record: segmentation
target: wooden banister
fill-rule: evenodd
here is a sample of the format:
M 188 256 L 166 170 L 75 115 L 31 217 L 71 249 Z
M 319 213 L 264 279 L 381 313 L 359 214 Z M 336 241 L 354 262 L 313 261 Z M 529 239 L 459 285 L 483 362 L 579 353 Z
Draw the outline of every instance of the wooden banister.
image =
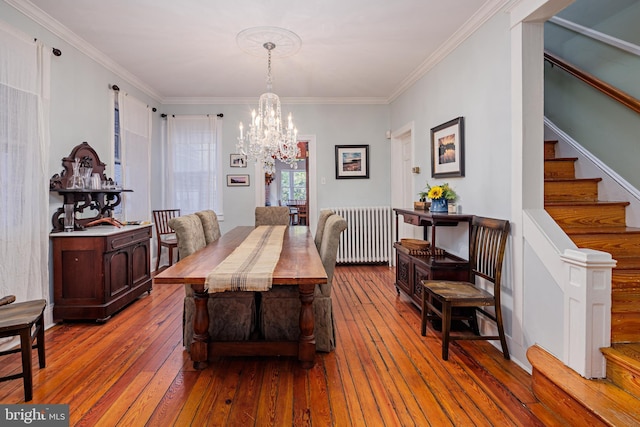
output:
M 546 50 L 544 52 L 544 59 L 577 78 L 632 110 L 639 114 L 640 114 L 640 100 L 639 100 L 620 90 L 608 84 L 594 76 L 583 71 Z

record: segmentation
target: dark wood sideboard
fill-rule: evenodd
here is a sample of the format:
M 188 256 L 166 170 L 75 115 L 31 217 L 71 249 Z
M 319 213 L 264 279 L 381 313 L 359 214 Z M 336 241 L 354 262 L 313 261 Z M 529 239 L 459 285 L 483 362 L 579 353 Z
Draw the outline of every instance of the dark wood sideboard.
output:
M 448 280 L 469 280 L 469 261 L 444 251 L 440 254 L 432 251 L 430 255 L 413 255 L 403 251 L 399 241 L 393 244 L 396 251 L 396 289 L 410 297 L 414 304 L 421 308 L 422 298 L 422 291 L 421 280 L 443 279 Z M 395 216 L 396 236 L 398 236 L 399 228 L 399 216 L 407 224 L 424 227 L 422 239 L 430 241 L 432 247 L 437 247 L 436 236 L 439 227 L 454 227 L 462 223 L 470 223 L 474 215 L 439 213 L 431 213 L 431 211 L 394 208 Z
M 90 320 L 105 321 L 113 314 L 139 297 L 142 293 L 151 291 L 152 283 L 150 264 L 150 253 L 151 225 L 118 227 L 101 225 L 84 231 L 77 231 L 66 233 L 51 233 L 53 252 L 54 295 L 53 317 L 54 321 L 69 320 Z

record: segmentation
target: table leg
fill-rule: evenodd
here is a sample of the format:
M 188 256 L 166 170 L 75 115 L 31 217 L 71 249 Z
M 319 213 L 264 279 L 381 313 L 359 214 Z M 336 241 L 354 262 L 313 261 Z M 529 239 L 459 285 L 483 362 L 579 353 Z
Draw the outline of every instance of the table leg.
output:
M 195 369 L 203 369 L 207 367 L 208 357 L 208 351 L 209 333 L 208 335 L 209 322 L 208 307 L 207 307 L 209 295 L 207 289 L 202 289 L 202 285 L 191 285 L 194 292 L 195 311 L 193 325 L 194 334 L 190 349 L 191 358 Z
M 301 308 L 299 320 L 300 324 L 300 332 L 298 357 L 302 364 L 303 368 L 308 369 L 314 366 L 316 347 L 314 328 L 315 321 L 314 316 L 313 305 L 315 285 L 306 284 L 304 285 L 299 285 L 299 295 L 301 302 Z

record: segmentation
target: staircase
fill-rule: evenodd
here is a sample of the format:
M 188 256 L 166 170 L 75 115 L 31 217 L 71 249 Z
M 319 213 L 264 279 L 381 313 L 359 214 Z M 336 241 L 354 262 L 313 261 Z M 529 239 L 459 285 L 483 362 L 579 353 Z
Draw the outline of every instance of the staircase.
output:
M 607 380 L 587 380 L 581 377 L 545 351 L 535 346 L 526 353 L 533 367 L 534 390 L 539 399 L 569 425 L 640 425 L 640 228 L 626 227 L 625 209 L 629 202 L 621 201 L 600 201 L 598 197 L 598 184 L 602 178 L 575 178 L 575 158 L 555 158 L 556 141 L 544 141 L 544 197 L 546 210 L 578 247 L 598 250 L 610 253 L 617 263 L 612 273 L 612 309 L 611 328 L 612 346 L 602 350 L 607 362 Z

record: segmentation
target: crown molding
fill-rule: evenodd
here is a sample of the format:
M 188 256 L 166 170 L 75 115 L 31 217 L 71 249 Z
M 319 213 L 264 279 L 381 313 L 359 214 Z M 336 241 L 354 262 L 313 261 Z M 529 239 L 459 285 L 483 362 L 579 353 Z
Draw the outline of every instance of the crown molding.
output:
M 134 75 L 129 72 L 93 46 L 36 6 L 27 0 L 3 0 L 8 4 L 55 35 L 99 64 L 134 86 L 158 102 L 162 97 L 150 87 Z
M 428 58 L 416 69 L 406 77 L 397 89 L 391 94 L 387 100 L 388 104 L 392 102 L 413 85 L 460 45 L 482 26 L 487 21 L 509 4 L 513 0 L 488 0 L 461 28 L 448 39 Z
M 388 99 L 380 97 L 342 97 L 320 98 L 311 97 L 307 98 L 295 97 L 286 98 L 280 97 L 281 104 L 292 105 L 385 105 L 388 104 Z M 166 97 L 161 100 L 161 104 L 166 105 L 176 104 L 181 105 L 236 105 L 257 104 L 258 96 L 254 97 Z

